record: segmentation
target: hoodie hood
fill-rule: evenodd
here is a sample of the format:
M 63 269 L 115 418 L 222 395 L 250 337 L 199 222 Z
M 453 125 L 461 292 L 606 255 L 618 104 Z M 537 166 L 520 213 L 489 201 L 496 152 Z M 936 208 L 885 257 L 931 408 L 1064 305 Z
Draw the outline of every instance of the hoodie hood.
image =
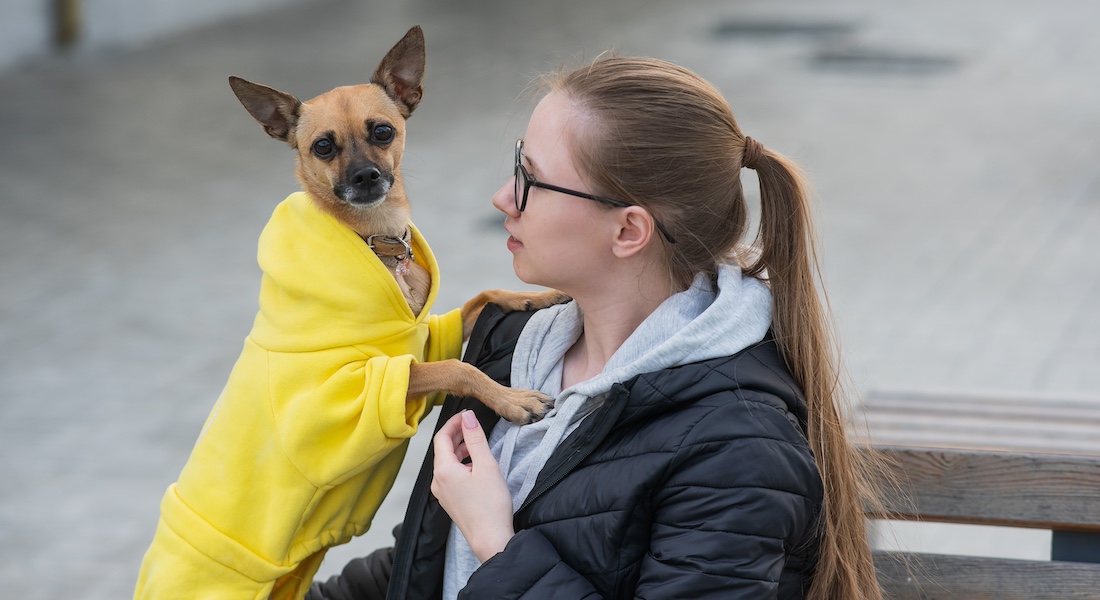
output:
M 770 289 L 758 279 L 743 277 L 738 266 L 727 264 L 719 269 L 716 287 L 706 275 L 698 275 L 689 289 L 669 297 L 640 325 L 613 355 L 600 375 L 569 388 L 586 396 L 592 396 L 608 391 L 612 384 L 625 381 L 636 375 L 732 355 L 763 339 L 771 324 L 772 305 Z M 565 353 L 580 336 L 583 314 L 575 302 L 551 307 L 536 314 L 528 323 L 518 341 L 513 361 L 512 386 L 533 387 L 551 395 L 563 392 L 555 386 L 554 377 L 560 383 L 560 366 Z

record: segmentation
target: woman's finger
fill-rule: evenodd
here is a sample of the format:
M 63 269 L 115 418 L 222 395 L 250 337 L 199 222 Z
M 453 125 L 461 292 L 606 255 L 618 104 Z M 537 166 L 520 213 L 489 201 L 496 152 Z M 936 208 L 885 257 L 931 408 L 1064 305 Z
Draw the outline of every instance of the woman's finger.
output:
M 467 410 L 460 413 L 461 421 L 461 432 L 465 444 L 466 452 L 471 459 L 475 463 L 482 460 L 487 460 L 495 463 L 495 459 L 492 455 L 488 445 L 485 433 L 476 416 L 472 411 Z
M 447 468 L 450 463 L 461 463 L 469 453 L 466 449 L 460 451 L 465 455 L 459 458 L 458 454 L 460 445 L 464 446 L 462 438 L 461 413 L 455 415 L 445 423 L 433 437 L 433 444 L 435 456 L 434 461 L 437 471 L 441 468 Z

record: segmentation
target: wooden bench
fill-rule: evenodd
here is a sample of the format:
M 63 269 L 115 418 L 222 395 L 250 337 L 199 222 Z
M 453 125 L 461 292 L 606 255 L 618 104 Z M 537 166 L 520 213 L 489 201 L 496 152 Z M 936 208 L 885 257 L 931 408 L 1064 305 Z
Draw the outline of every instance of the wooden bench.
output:
M 900 494 L 884 485 L 886 514 L 868 515 L 878 518 L 1052 529 L 1052 561 L 1037 561 L 899 552 L 875 551 L 875 563 L 888 598 L 937 600 L 1086 599 L 1100 599 L 1100 457 L 990 451 L 877 446 L 863 449 L 884 458 L 898 480 Z
M 1051 561 L 1025 560 L 876 550 L 876 567 L 887 598 L 933 600 L 1100 599 L 1100 451 L 1100 405 L 1093 403 L 1030 403 L 1018 398 L 997 402 L 989 398 L 895 396 L 869 396 L 860 417 L 869 424 L 871 439 L 861 444 L 861 451 L 876 455 L 896 480 L 897 487 L 881 484 L 885 514 L 868 513 L 873 518 L 1047 529 L 1052 531 Z M 1076 454 L 1066 454 L 1075 438 L 1084 449 Z M 880 425 L 891 422 L 907 425 L 900 430 Z M 1072 425 L 1059 437 L 1058 427 Z

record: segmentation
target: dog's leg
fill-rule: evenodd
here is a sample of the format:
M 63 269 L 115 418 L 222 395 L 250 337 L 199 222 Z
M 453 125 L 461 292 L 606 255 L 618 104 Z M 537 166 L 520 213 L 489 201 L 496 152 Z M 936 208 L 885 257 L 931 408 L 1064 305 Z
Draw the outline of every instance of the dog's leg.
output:
M 482 292 L 464 304 L 461 310 L 461 314 L 463 325 L 463 339 L 467 340 L 478 317 L 486 305 L 490 303 L 497 304 L 507 312 L 522 310 L 535 310 L 562 303 L 568 302 L 572 299 L 568 295 L 556 290 L 541 292 L 519 292 L 504 290 L 490 290 Z
M 522 425 L 540 420 L 553 406 L 553 399 L 537 391 L 526 389 L 514 389 L 500 385 L 470 364 L 453 359 L 443 361 L 412 364 L 410 368 L 408 399 L 420 397 L 430 393 L 443 391 L 453 395 L 475 397 L 502 417 L 514 423 Z M 533 310 L 570 301 L 570 297 L 558 291 L 534 292 L 517 292 L 502 290 L 490 290 L 481 293 L 462 307 L 463 339 L 467 340 L 478 317 L 487 304 L 492 303 L 499 305 L 507 312 L 518 310 Z
M 497 383 L 472 365 L 453 359 L 443 361 L 411 364 L 407 399 L 420 397 L 430 393 L 442 391 L 458 396 L 475 397 L 502 417 L 521 426 L 538 421 L 553 407 L 553 399 L 535 390 L 508 388 Z

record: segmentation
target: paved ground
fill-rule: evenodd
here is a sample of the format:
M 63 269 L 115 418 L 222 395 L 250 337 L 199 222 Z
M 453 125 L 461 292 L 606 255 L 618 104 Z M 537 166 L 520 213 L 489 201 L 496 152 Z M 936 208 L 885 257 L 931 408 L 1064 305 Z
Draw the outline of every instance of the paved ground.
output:
M 79 597 L 89 600 L 126 598 L 156 521 L 158 498 L 177 473 L 250 328 L 258 285 L 255 240 L 273 205 L 293 189 L 290 151 L 265 137 L 232 96 L 224 79 L 233 73 L 308 97 L 334 85 L 365 80 L 387 48 L 412 24 L 424 25 L 429 47 L 426 99 L 411 122 L 407 165 L 415 219 L 439 255 L 445 279 L 438 309 L 449 309 L 484 287 L 517 287 L 488 196 L 507 178 L 513 145 L 531 106 L 522 94 L 529 75 L 605 51 L 662 56 L 694 68 L 724 89 L 749 135 L 802 161 L 817 184 L 828 285 L 858 389 L 1026 394 L 1100 402 L 1100 177 L 1100 38 L 1094 36 L 1100 5 L 1082 0 L 912 3 L 712 0 L 524 3 L 484 0 L 478 4 L 415 0 L 391 9 L 345 1 L 319 2 L 195 32 L 146 47 L 48 60 L 0 75 L 0 401 L 0 587 L 6 597 L 28 600 Z M 328 573 L 354 552 L 375 547 L 400 515 L 410 478 L 403 475 L 373 530 L 357 547 L 338 552 L 324 568 Z

